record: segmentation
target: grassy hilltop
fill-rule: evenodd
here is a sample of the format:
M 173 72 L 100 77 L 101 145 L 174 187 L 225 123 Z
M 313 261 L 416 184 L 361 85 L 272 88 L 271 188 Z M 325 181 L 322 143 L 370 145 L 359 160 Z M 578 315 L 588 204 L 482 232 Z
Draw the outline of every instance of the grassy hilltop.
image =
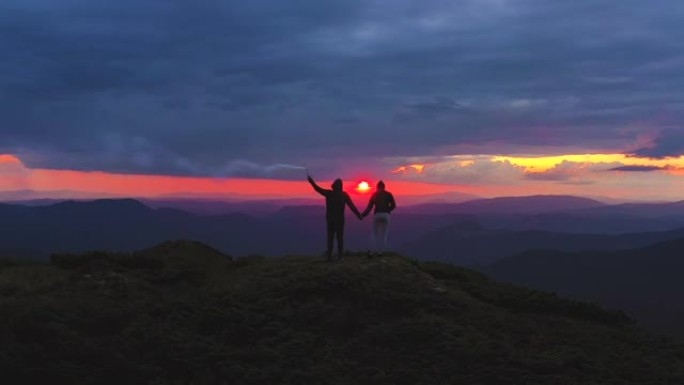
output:
M 490 384 L 495 385 L 570 384 L 684 384 L 684 348 L 639 329 L 621 313 L 604 310 L 594 305 L 562 299 L 552 294 L 496 283 L 473 271 L 445 264 L 417 262 L 397 255 L 371 259 L 353 255 L 338 263 L 325 263 L 320 258 L 304 257 L 267 258 L 253 257 L 234 260 L 200 243 L 177 241 L 132 254 L 91 253 L 80 255 L 54 255 L 50 264 L 4 261 L 0 265 L 0 371 L 3 384 L 46 383 L 63 384 Z

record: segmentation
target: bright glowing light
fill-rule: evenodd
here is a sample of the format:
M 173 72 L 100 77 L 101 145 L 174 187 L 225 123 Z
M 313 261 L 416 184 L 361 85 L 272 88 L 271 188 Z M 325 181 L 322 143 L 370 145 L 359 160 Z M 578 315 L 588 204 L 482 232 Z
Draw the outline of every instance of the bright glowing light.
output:
M 362 182 L 359 182 L 356 188 L 356 191 L 363 193 L 370 191 L 371 188 L 368 182 L 364 181 L 360 181 Z
M 493 157 L 491 160 L 501 162 L 508 162 L 516 166 L 524 167 L 526 173 L 538 173 L 545 172 L 559 165 L 564 161 L 576 163 L 595 164 L 618 164 L 628 166 L 650 166 L 679 169 L 684 167 L 684 156 L 657 159 L 640 157 L 623 154 L 581 154 L 577 155 L 542 156 L 536 157 L 504 156 Z
M 415 172 L 419 174 L 423 172 L 426 165 L 422 164 L 410 164 L 412 165 L 402 166 L 397 168 L 392 171 L 392 173 L 402 173 L 406 172 L 410 170 L 414 170 Z

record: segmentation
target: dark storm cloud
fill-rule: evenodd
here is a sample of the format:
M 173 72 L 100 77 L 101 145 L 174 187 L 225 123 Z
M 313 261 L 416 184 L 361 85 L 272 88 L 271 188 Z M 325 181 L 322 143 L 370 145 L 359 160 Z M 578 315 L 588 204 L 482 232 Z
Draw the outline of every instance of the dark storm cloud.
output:
M 467 107 L 447 97 L 434 97 L 433 100 L 410 103 L 405 106 L 405 110 L 397 114 L 396 121 L 400 122 L 407 119 L 412 120 L 417 120 L 421 121 L 430 120 L 451 116 L 455 114 L 468 112 Z
M 612 171 L 616 171 L 639 172 L 646 172 L 666 170 L 669 168 L 665 167 L 651 166 L 642 165 L 644 166 L 638 165 L 627 165 L 629 166 L 624 166 L 616 167 L 609 170 Z
M 636 150 L 633 155 L 644 157 L 655 158 L 677 157 L 678 156 L 684 155 L 684 134 L 681 129 L 671 129 L 664 132 L 656 138 L 651 146 L 646 147 Z
M 322 173 L 343 172 L 351 159 L 363 165 L 383 156 L 421 156 L 457 154 L 476 144 L 481 151 L 500 154 L 533 147 L 542 154 L 547 146 L 624 151 L 642 133 L 669 127 L 683 117 L 684 79 L 680 70 L 684 62 L 683 3 L 665 0 L 657 7 L 635 0 L 553 2 L 540 0 L 392 1 L 335 0 L 322 2 L 295 0 L 216 1 L 160 0 L 95 0 L 91 1 L 5 0 L 0 6 L 0 135 L 0 152 L 21 154 L 29 166 L 155 173 L 217 175 L 227 174 L 281 177 L 262 170 L 278 163 L 311 164 Z M 684 152 L 682 136 L 667 134 L 655 147 L 637 151 L 636 155 L 665 156 Z

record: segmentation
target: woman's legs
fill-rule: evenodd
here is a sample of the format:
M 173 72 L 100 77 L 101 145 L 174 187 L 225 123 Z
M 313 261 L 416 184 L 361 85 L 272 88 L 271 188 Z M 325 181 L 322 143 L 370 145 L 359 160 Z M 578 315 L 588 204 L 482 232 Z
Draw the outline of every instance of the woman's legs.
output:
M 374 251 L 377 252 L 382 253 L 386 250 L 388 241 L 388 228 L 390 220 L 390 213 L 376 213 L 374 217 L 373 226 L 373 243 Z

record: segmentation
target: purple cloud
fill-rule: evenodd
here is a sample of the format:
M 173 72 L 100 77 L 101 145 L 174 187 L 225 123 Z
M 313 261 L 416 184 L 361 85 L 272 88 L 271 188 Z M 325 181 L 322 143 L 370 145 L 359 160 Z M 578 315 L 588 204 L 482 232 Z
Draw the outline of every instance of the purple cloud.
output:
M 643 165 L 628 165 L 612 168 L 608 171 L 616 171 L 637 172 L 643 172 L 660 171 L 670 169 L 669 167 L 663 167 Z
M 633 155 L 641 157 L 657 158 L 676 157 L 684 154 L 684 133 L 681 133 L 682 129 L 669 129 L 664 132 L 657 138 L 656 138 L 651 146 L 642 148 L 635 151 Z
M 684 153 L 684 136 L 671 129 L 671 122 L 684 120 L 684 83 L 680 44 L 684 37 L 677 0 L 666 0 L 658 7 L 637 0 L 551 2 L 545 0 L 464 2 L 389 0 L 332 0 L 321 2 L 305 0 L 221 1 L 87 1 L 5 0 L 0 3 L 0 51 L 9 53 L 0 64 L 0 153 L 20 153 L 30 167 L 189 175 L 251 175 L 287 179 L 286 172 L 268 167 L 280 163 L 313 165 L 321 174 L 336 175 L 363 167 L 375 168 L 383 158 L 467 154 L 546 154 L 550 151 L 625 151 L 638 135 L 658 129 L 665 132 L 652 148 L 638 149 L 634 155 L 660 157 Z M 629 129 L 656 116 L 667 116 L 669 120 Z

